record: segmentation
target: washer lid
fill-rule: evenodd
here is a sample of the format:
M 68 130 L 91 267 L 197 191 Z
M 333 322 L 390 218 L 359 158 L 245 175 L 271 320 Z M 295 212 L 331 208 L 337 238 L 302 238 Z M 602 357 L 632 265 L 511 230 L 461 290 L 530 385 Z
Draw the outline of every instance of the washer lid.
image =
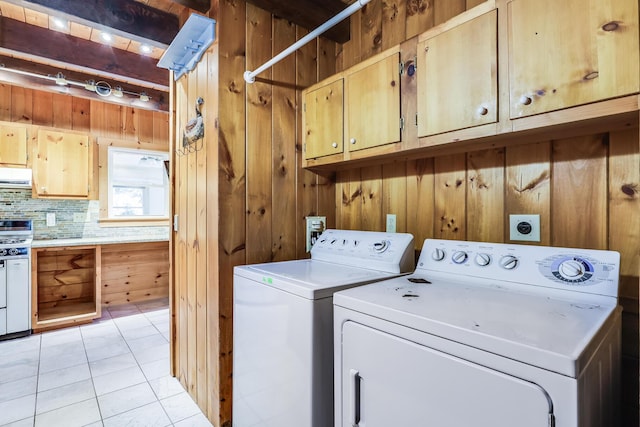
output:
M 353 286 L 396 277 L 398 274 L 363 268 L 342 265 L 321 261 L 306 259 L 235 267 L 234 272 L 236 274 L 278 289 L 309 299 L 317 299 L 329 297 L 335 292 Z
M 587 363 L 591 352 L 589 344 L 597 334 L 606 332 L 608 323 L 619 313 L 615 299 L 592 298 L 588 295 L 580 299 L 567 299 L 567 292 L 541 294 L 519 289 L 506 289 L 500 286 L 500 282 L 487 281 L 481 285 L 470 285 L 462 282 L 418 273 L 340 292 L 334 295 L 334 305 L 343 307 L 486 351 L 575 378 Z M 420 283 L 423 279 L 432 283 Z

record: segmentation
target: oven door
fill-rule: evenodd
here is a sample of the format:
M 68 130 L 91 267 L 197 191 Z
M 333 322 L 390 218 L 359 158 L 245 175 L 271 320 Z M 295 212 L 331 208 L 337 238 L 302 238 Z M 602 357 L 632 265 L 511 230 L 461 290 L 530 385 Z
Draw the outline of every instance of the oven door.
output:
M 0 260 L 0 335 L 4 335 L 7 333 L 6 316 L 6 306 L 7 293 L 6 266 L 6 260 Z
M 337 426 L 385 427 L 403 426 L 441 427 L 445 426 L 548 427 L 553 417 L 551 399 L 544 389 L 534 383 L 493 370 L 352 321 L 344 322 L 342 331 L 341 374 L 342 391 L 341 398 L 342 415 Z

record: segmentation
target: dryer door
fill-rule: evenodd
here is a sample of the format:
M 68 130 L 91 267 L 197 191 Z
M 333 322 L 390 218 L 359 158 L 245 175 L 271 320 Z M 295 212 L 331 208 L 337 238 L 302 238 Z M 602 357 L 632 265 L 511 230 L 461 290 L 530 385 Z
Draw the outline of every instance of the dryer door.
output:
M 350 321 L 343 324 L 342 349 L 342 421 L 341 426 L 383 427 L 396 426 L 453 427 L 489 426 L 494 427 L 548 427 L 552 418 L 553 405 L 547 393 L 536 384 L 492 370 L 374 329 Z

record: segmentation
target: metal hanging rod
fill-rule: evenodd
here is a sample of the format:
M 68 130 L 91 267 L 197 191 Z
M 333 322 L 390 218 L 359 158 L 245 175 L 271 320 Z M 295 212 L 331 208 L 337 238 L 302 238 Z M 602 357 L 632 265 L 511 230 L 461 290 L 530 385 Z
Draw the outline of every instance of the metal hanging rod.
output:
M 258 68 L 254 71 L 246 70 L 243 76 L 246 83 L 254 83 L 256 76 L 280 61 L 312 40 L 364 7 L 364 6 L 372 0 L 357 0 L 338 14 L 311 32 Z

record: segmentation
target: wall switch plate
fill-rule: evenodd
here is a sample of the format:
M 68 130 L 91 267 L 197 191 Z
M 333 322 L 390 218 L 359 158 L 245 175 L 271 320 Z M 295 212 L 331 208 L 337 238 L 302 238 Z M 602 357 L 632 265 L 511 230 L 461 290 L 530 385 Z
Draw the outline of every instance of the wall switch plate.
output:
M 77 212 L 73 213 L 73 222 L 76 223 L 80 223 L 89 222 L 86 220 L 87 216 L 86 213 L 82 212 Z
M 306 218 L 306 252 L 310 252 L 311 249 L 318 237 L 326 228 L 326 216 L 310 216 Z
M 525 241 L 540 242 L 540 215 L 509 215 L 510 229 L 510 241 Z
M 387 214 L 386 217 L 386 232 L 393 233 L 397 232 L 396 231 L 396 215 L 394 214 Z
M 52 227 L 56 225 L 56 217 L 55 213 L 47 213 L 46 216 L 46 223 L 47 227 Z

